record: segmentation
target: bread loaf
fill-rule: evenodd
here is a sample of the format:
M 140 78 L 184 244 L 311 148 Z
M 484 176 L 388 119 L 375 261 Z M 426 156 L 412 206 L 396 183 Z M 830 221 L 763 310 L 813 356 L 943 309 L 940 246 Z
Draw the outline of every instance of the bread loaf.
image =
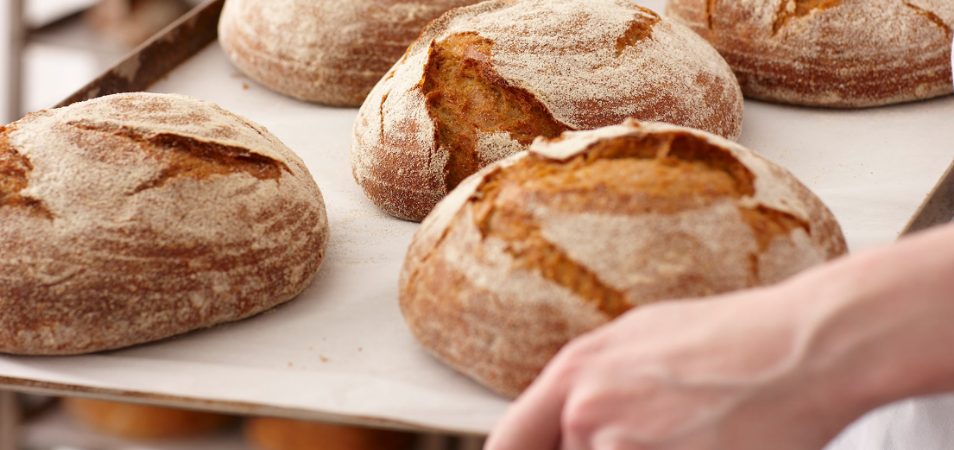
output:
M 73 354 L 117 348 L 150 341 L 254 315 L 295 297 L 311 282 L 323 259 L 329 229 L 321 193 L 302 161 L 268 131 L 214 105 L 177 95 L 139 93 L 115 95 L 33 114 L 0 129 L 0 352 L 24 354 Z
M 954 22 L 954 2 L 947 0 L 669 0 L 667 6 L 668 16 L 689 26 L 712 43 L 732 66 L 746 96 L 790 104 L 846 108 L 875 106 L 930 98 L 951 93 L 951 45 Z
M 308 101 L 337 106 L 359 106 L 374 85 L 400 57 L 429 21 L 451 8 L 474 3 L 478 0 L 227 0 L 220 19 L 219 33 L 221 45 L 235 65 L 247 75 L 269 88 L 286 95 Z
M 432 23 L 398 63 L 374 89 L 360 110 L 355 126 L 352 159 L 353 174 L 370 199 L 386 212 L 400 218 L 419 221 L 463 179 L 488 164 L 524 148 L 537 136 L 555 137 L 565 130 L 587 129 L 618 124 L 628 117 L 664 121 L 707 130 L 733 139 L 741 131 L 742 97 L 731 70 L 713 48 L 689 30 L 627 0 L 497 0 L 451 11 Z
M 634 307 L 661 300 L 700 297 L 774 283 L 808 267 L 839 256 L 847 249 L 840 228 L 826 207 L 788 172 L 740 146 L 711 134 L 666 124 L 628 122 L 624 125 L 583 132 L 568 132 L 553 140 L 538 140 L 530 149 L 491 166 L 469 178 L 436 207 L 416 234 L 405 260 L 400 281 L 400 307 L 411 330 L 424 347 L 448 364 L 505 396 L 517 396 L 566 342 L 611 320 Z
M 245 434 L 252 448 L 259 450 L 409 450 L 412 442 L 412 435 L 400 432 L 295 420 L 272 418 L 255 418 L 248 421 L 245 427 Z
M 65 409 L 73 418 L 89 428 L 101 433 L 129 439 L 150 440 L 176 439 L 197 436 L 212 432 L 223 427 L 233 420 L 230 416 L 212 413 L 126 403 L 74 398 L 64 398 L 63 402 Z

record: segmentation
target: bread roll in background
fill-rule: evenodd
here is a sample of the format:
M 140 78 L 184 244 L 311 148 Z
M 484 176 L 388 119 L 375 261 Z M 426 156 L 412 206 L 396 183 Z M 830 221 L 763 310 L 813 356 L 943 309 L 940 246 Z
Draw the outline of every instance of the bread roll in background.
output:
M 788 172 L 739 145 L 710 134 L 674 125 L 630 122 L 625 125 L 565 134 L 553 140 L 538 140 L 530 149 L 487 168 L 469 178 L 436 207 L 415 235 L 405 260 L 400 281 L 400 306 L 411 331 L 427 350 L 451 366 L 505 396 L 516 397 L 566 342 L 611 320 L 634 307 L 662 300 L 701 297 L 778 282 L 800 271 L 843 254 L 847 249 L 839 225 L 824 204 Z
M 670 17 L 689 26 L 713 44 L 733 68 L 747 97 L 800 105 L 846 108 L 876 106 L 930 98 L 952 93 L 950 57 L 954 23 L 954 2 L 947 0 L 758 0 L 745 1 L 668 0 L 667 13 Z
M 231 416 L 212 413 L 127 403 L 75 398 L 64 398 L 62 402 L 65 409 L 72 418 L 87 427 L 100 433 L 128 439 L 147 440 L 158 440 L 194 437 L 213 432 L 224 427 L 234 420 Z
M 22 354 L 75 354 L 129 346 L 251 316 L 294 298 L 309 285 L 322 262 L 329 233 L 321 192 L 302 161 L 265 129 L 212 104 L 177 95 L 138 93 L 108 96 L 63 108 L 37 112 L 0 129 L 0 352 Z
M 337 425 L 277 418 L 255 418 L 247 421 L 245 427 L 245 435 L 252 448 L 259 450 L 410 450 L 414 435 L 401 432 L 342 425 Z
M 227 0 L 220 19 L 219 36 L 222 47 L 236 66 L 251 78 L 280 93 L 303 100 L 337 106 L 359 106 L 375 84 L 401 56 L 427 23 L 451 8 L 476 3 L 478 0 Z
M 419 222 L 459 182 L 482 167 L 527 147 L 536 136 L 554 137 L 565 131 L 619 124 L 627 118 L 664 121 L 707 130 L 733 139 L 741 133 L 742 97 L 733 73 L 717 52 L 694 32 L 628 0 L 495 0 L 451 11 L 432 23 L 398 63 L 373 90 L 359 112 L 354 131 L 352 162 L 354 177 L 371 200 L 390 215 Z

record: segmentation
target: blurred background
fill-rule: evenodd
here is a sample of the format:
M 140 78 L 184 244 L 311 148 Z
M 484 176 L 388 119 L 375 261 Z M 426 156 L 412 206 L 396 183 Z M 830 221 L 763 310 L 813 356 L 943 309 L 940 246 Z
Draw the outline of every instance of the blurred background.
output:
M 1 0 L 0 5 L 0 34 L 4 37 L 0 53 L 0 123 L 6 123 L 21 117 L 24 113 L 52 106 L 94 78 L 138 45 L 187 11 L 202 0 Z

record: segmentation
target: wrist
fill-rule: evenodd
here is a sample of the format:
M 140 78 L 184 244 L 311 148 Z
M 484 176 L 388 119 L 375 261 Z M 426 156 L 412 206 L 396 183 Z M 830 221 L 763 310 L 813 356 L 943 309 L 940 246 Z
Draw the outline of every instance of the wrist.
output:
M 884 374 L 869 370 L 854 360 L 865 358 L 859 351 L 855 333 L 866 334 L 857 326 L 865 323 L 850 311 L 867 293 L 872 284 L 859 283 L 860 271 L 845 266 L 843 260 L 804 274 L 772 288 L 772 297 L 779 299 L 773 306 L 780 309 L 780 315 L 789 317 L 785 334 L 790 336 L 785 375 L 778 379 L 776 391 L 786 393 L 788 407 L 795 409 L 829 439 L 833 438 L 845 427 L 868 411 L 884 403 L 880 388 Z
M 867 412 L 895 398 L 892 369 L 881 364 L 881 358 L 874 354 L 879 347 L 877 341 L 884 337 L 876 330 L 888 322 L 883 311 L 872 310 L 872 301 L 884 291 L 881 283 L 890 284 L 883 279 L 870 279 L 865 276 L 873 262 L 865 254 L 843 260 L 792 281 L 791 291 L 800 293 L 791 300 L 800 302 L 800 308 L 795 312 L 800 360 L 799 374 L 805 381 L 807 399 L 812 402 L 818 415 L 833 428 L 840 430 Z
M 949 349 L 954 345 L 954 327 L 950 326 L 950 317 L 954 316 L 954 298 L 949 294 L 954 286 L 954 252 L 950 251 L 954 229 L 912 239 L 894 246 L 848 258 L 791 281 L 788 289 L 799 294 L 792 299 L 804 306 L 797 310 L 798 345 L 802 359 L 799 371 L 809 382 L 813 399 L 829 418 L 844 425 L 874 408 L 902 398 L 954 390 L 954 360 Z
M 733 309 L 746 311 L 755 321 L 761 332 L 748 331 L 747 336 L 757 336 L 756 351 L 748 349 L 746 363 L 755 375 L 754 391 L 750 401 L 754 404 L 767 405 L 799 423 L 793 425 L 822 442 L 827 442 L 846 426 L 870 408 L 870 401 L 856 385 L 842 382 L 851 378 L 841 371 L 840 362 L 827 356 L 831 350 L 826 339 L 822 348 L 818 339 L 824 332 L 818 319 L 831 302 L 824 299 L 841 297 L 835 284 L 821 282 L 828 277 L 826 268 L 778 285 L 760 289 L 737 299 Z M 763 361 L 759 365 L 752 361 Z M 754 359 L 753 354 L 762 356 Z

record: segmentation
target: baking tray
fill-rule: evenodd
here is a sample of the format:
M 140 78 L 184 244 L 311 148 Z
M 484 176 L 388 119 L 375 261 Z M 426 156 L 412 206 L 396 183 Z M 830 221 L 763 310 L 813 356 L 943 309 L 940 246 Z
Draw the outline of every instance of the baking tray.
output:
M 62 104 L 113 93 L 147 89 L 159 92 L 175 92 L 210 100 L 266 126 L 304 159 L 321 187 L 328 205 L 332 236 L 326 262 L 314 284 L 295 301 L 252 319 L 130 349 L 80 357 L 0 357 L 0 386 L 19 391 L 88 396 L 245 414 L 260 414 L 469 435 L 486 434 L 506 408 L 507 402 L 435 361 L 417 346 L 402 322 L 396 299 L 399 267 L 416 225 L 386 217 L 367 201 L 351 178 L 349 164 L 350 130 L 357 110 L 321 107 L 282 97 L 252 82 L 232 67 L 214 40 L 221 0 L 207 2 Z M 925 102 L 859 111 L 818 110 L 747 101 L 742 142 L 791 170 L 828 204 L 842 223 L 852 251 L 889 243 L 908 230 L 922 229 L 949 219 L 954 211 L 954 178 L 950 170 L 954 153 L 954 98 L 948 97 Z M 645 0 L 647 6 L 659 8 L 663 0 Z

